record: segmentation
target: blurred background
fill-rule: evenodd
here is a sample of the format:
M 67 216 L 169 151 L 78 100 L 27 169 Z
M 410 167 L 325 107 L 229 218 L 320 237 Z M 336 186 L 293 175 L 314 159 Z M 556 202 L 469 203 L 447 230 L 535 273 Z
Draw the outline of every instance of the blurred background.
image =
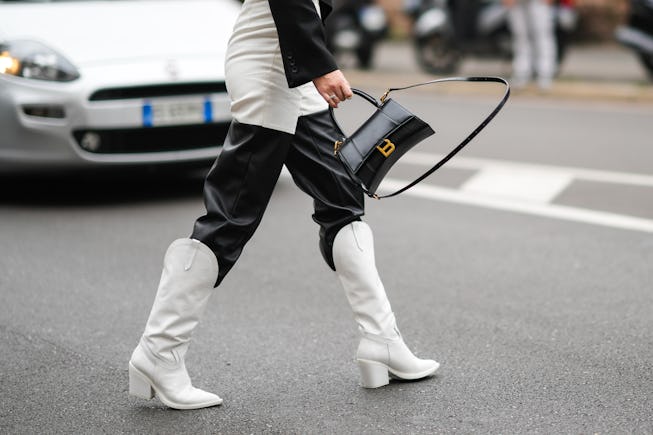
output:
M 573 0 L 573 4 L 578 11 L 578 24 L 573 36 L 576 43 L 614 43 L 614 32 L 617 26 L 627 21 L 630 4 L 630 0 Z M 405 3 L 401 0 L 377 0 L 378 4 L 387 12 L 392 34 L 398 37 L 402 37 L 410 34 L 411 22 L 404 12 Z
M 364 69 L 412 71 L 416 70 L 437 75 L 484 73 L 510 75 L 513 53 L 512 30 L 509 24 L 508 12 L 500 0 L 408 0 L 344 1 L 336 2 L 336 13 L 328 22 L 329 35 L 333 50 L 339 53 L 344 65 Z M 646 85 L 653 76 L 653 6 L 649 0 L 553 0 L 557 57 L 556 79 L 580 81 L 587 80 L 630 82 Z M 400 56 L 398 48 L 414 52 L 413 56 Z

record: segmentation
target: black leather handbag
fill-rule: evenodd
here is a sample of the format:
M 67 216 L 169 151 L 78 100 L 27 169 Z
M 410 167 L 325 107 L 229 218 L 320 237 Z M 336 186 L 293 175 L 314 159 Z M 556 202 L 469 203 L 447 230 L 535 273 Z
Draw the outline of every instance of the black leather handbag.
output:
M 365 99 L 378 108 L 350 137 L 343 137 L 335 141 L 334 152 L 351 178 L 361 185 L 366 194 L 376 199 L 386 198 L 397 195 L 414 186 L 441 167 L 475 137 L 492 120 L 505 104 L 510 94 L 510 88 L 505 79 L 497 77 L 452 77 L 396 88 L 389 88 L 378 102 L 370 95 L 358 89 L 352 89 L 353 93 Z M 376 194 L 379 185 L 390 169 L 404 154 L 417 144 L 435 133 L 429 125 L 400 104 L 388 97 L 390 92 L 431 84 L 454 81 L 483 82 L 495 82 L 504 84 L 506 88 L 503 98 L 496 107 L 466 139 L 426 172 L 404 187 L 392 193 L 380 196 Z M 342 131 L 334 115 L 333 109 L 330 107 L 330 114 L 336 126 Z

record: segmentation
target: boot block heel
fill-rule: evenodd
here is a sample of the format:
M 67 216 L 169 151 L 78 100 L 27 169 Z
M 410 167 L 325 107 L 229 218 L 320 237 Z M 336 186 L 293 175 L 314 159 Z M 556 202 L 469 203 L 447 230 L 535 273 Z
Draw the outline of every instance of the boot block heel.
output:
M 358 363 L 362 379 L 362 386 L 365 388 L 378 388 L 389 384 L 389 376 L 387 367 L 385 365 L 372 361 L 358 360 Z
M 143 399 L 152 399 L 154 396 L 154 391 L 152 387 L 150 382 L 129 362 L 129 394 Z

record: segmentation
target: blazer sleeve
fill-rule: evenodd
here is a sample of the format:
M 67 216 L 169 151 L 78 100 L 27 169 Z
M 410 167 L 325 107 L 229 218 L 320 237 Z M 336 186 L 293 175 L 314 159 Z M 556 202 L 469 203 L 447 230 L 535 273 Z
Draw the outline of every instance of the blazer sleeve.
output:
M 269 0 L 270 7 L 277 30 L 286 78 L 289 87 L 293 88 L 309 82 L 313 79 L 338 69 L 335 59 L 327 47 L 323 22 L 315 9 L 312 0 Z M 323 20 L 331 10 L 329 2 L 325 2 L 321 7 Z

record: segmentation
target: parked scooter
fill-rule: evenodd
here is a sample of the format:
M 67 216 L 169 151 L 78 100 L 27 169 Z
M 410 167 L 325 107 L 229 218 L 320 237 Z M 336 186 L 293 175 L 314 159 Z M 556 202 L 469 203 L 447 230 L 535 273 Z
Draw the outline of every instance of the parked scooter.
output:
M 653 81 L 653 0 L 631 0 L 630 5 L 630 11 L 627 25 L 618 27 L 615 34 L 617 40 L 623 44 L 633 49 L 637 54 L 643 66 L 644 66 Z
M 512 40 L 508 20 L 508 12 L 500 0 L 405 0 L 405 12 L 413 18 L 413 36 L 418 62 L 425 71 L 436 74 L 451 74 L 457 70 L 462 59 L 469 55 L 480 57 L 500 58 L 508 60 L 512 58 Z M 558 52 L 558 62 L 562 62 L 569 40 L 569 36 L 576 26 L 577 14 L 572 0 L 559 0 L 556 5 L 556 32 Z
M 326 22 L 326 32 L 329 49 L 337 56 L 344 54 L 353 55 L 357 60 L 359 67 L 366 69 L 371 68 L 375 47 L 386 35 L 388 31 L 388 21 L 384 10 L 372 0 L 341 0 L 334 2 L 334 8 Z

